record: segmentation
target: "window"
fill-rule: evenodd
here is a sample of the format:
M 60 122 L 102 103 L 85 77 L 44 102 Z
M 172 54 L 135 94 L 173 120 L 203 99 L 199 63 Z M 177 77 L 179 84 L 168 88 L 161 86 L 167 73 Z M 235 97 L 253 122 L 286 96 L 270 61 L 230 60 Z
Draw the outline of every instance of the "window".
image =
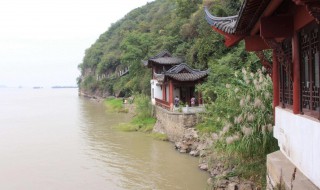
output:
M 319 30 L 320 28 L 318 24 L 312 23 L 301 30 L 299 34 L 300 54 L 301 81 L 301 108 L 303 113 L 319 116 L 320 107 L 319 100 L 320 81 L 319 58 L 320 43 L 319 36 Z
M 291 108 L 293 104 L 293 83 L 292 78 L 289 71 L 293 72 L 292 71 L 292 66 L 291 68 L 292 62 L 292 45 L 291 38 L 288 38 L 283 41 L 281 45 L 284 53 L 284 57 L 279 58 L 280 64 L 280 102 L 282 103 L 282 107 L 284 107 Z

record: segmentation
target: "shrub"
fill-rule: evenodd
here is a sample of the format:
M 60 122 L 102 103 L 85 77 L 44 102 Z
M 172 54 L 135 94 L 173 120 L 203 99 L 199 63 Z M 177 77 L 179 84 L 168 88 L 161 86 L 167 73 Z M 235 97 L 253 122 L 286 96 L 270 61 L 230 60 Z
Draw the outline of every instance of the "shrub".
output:
M 125 112 L 123 108 L 123 100 L 118 98 L 106 98 L 104 102 L 105 106 L 113 111 L 121 112 Z
M 278 149 L 276 139 L 272 137 L 273 123 L 272 94 L 272 83 L 270 77 L 266 75 L 265 71 L 260 69 L 255 73 L 250 72 L 243 68 L 242 71 L 235 72 L 233 77 L 226 83 L 215 88 L 214 91 L 216 98 L 214 102 L 207 105 L 207 112 L 203 114 L 204 122 L 197 126 L 202 131 L 209 131 L 215 133 L 219 138 L 214 145 L 214 149 L 221 153 L 221 157 L 225 157 L 226 162 L 234 162 L 233 164 L 238 165 L 238 173 L 242 176 L 247 178 L 258 175 L 263 180 L 265 175 L 260 173 L 265 173 L 265 160 L 267 154 Z M 264 170 L 261 172 L 262 167 Z
M 135 102 L 137 115 L 136 117 L 141 119 L 148 118 L 152 117 L 152 106 L 150 102 L 150 97 L 149 97 L 146 95 L 140 94 L 135 97 Z

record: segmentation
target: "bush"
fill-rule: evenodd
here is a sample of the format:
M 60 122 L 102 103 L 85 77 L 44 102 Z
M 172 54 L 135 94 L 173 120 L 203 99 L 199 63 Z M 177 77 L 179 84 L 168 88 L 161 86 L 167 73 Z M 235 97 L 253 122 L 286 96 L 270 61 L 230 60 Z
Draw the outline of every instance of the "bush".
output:
M 122 131 L 139 131 L 147 133 L 151 133 L 153 129 L 154 123 L 155 125 L 156 120 L 152 115 L 152 106 L 150 103 L 150 99 L 149 97 L 145 95 L 140 94 L 135 96 L 134 102 L 136 106 L 136 115 L 130 123 L 124 124 L 120 124 L 117 128 Z
M 125 112 L 125 111 L 123 107 L 123 100 L 118 98 L 108 98 L 106 99 L 105 99 L 104 103 L 106 107 L 113 111 L 121 112 Z
M 273 127 L 272 90 L 272 83 L 270 77 L 266 75 L 265 71 L 260 69 L 255 73 L 250 72 L 243 68 L 241 72 L 235 72 L 233 77 L 226 84 L 218 86 L 213 90 L 216 96 L 215 101 L 207 106 L 207 112 L 203 114 L 204 122 L 197 126 L 201 131 L 212 132 L 219 137 L 213 148 L 218 152 L 220 152 L 222 157 L 225 157 L 226 162 L 234 162 L 233 164 L 238 165 L 238 171 L 241 176 L 248 178 L 254 176 L 259 176 L 263 181 L 266 175 L 260 173 L 265 173 L 265 161 L 267 154 L 278 149 L 277 142 L 273 137 L 272 133 Z M 262 167 L 264 170 L 261 172 Z
M 152 118 L 152 106 L 150 102 L 150 97 L 147 96 L 142 94 L 140 94 L 135 97 L 135 102 L 137 115 L 136 117 L 140 119 L 151 118 Z

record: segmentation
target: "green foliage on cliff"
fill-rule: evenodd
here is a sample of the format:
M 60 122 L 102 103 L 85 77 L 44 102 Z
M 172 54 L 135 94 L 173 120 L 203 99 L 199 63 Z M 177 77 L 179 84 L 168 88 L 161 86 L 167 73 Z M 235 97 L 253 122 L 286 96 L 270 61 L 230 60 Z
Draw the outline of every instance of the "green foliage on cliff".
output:
M 203 6 L 208 5 L 215 4 L 211 11 L 215 14 L 221 16 L 236 13 L 240 4 L 240 0 L 211 0 L 203 2 L 200 0 L 157 0 L 134 10 L 129 13 L 122 19 L 113 24 L 105 33 L 101 34 L 99 38 L 91 47 L 86 50 L 83 62 L 78 66 L 81 71 L 81 75 L 78 79 L 79 89 L 91 92 L 106 92 L 112 95 L 122 95 L 126 96 L 136 93 L 150 94 L 150 86 L 149 82 L 151 74 L 150 69 L 144 67 L 141 63 L 141 61 L 162 51 L 167 50 L 177 56 L 184 58 L 187 63 L 194 67 L 203 69 L 208 67 L 208 61 L 219 58 L 231 50 L 225 48 L 223 44 L 223 38 L 212 30 L 204 18 Z M 127 68 L 130 70 L 128 75 L 120 77 L 117 74 Z

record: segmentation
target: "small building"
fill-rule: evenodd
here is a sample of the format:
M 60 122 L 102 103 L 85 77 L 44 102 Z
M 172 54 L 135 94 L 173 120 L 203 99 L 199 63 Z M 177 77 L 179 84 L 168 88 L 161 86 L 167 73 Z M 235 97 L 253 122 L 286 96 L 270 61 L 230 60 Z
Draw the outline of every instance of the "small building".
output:
M 177 57 L 173 57 L 168 51 L 163 51 L 157 55 L 148 59 L 147 61 L 144 61 L 144 65 L 152 69 L 151 90 L 151 96 L 152 104 L 157 105 L 169 110 L 173 110 L 174 106 L 173 105 L 175 96 L 179 98 L 180 102 L 190 106 L 191 104 L 191 98 L 195 97 L 197 101 L 196 102 L 197 105 L 202 104 L 202 97 L 200 92 L 196 93 L 195 91 L 195 87 L 197 84 L 201 84 L 208 75 L 208 71 L 204 71 L 193 69 L 184 63 L 182 59 Z
M 273 101 L 275 116 L 274 136 L 278 141 L 281 152 L 275 153 L 268 155 L 268 171 L 272 178 L 273 173 L 278 173 L 279 180 L 274 178 L 271 180 L 278 181 L 282 178 L 290 178 L 288 183 L 290 187 L 290 179 L 298 180 L 305 185 L 293 184 L 293 189 L 316 189 L 320 188 L 320 145 L 320 68 L 319 64 L 320 56 L 320 0 L 245 0 L 240 10 L 238 15 L 227 17 L 216 17 L 210 14 L 207 8 L 205 10 L 207 22 L 211 25 L 213 30 L 221 34 L 225 37 L 225 46 L 230 47 L 236 44 L 241 40 L 245 41 L 246 50 L 256 52 L 262 63 L 272 76 L 274 101 Z M 263 53 L 267 49 L 273 50 L 273 59 L 272 64 L 268 62 Z M 288 170 L 287 166 L 292 165 L 308 178 L 303 179 L 303 175 L 297 176 L 293 169 Z M 276 165 L 274 171 L 271 166 L 272 162 Z M 308 179 L 313 183 L 313 185 L 308 184 Z

